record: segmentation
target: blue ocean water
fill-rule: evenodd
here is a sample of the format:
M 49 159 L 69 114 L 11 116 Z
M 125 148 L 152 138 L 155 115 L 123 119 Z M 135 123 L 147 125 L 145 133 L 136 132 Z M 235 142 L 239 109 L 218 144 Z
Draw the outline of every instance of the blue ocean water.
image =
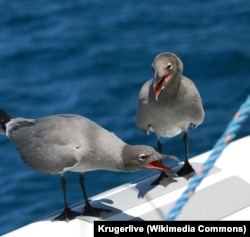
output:
M 34 118 L 57 113 L 74 113 L 86 116 L 114 133 L 128 143 L 156 146 L 156 139 L 154 134 L 147 136 L 135 126 L 135 119 L 137 96 L 142 84 L 152 76 L 151 64 L 154 57 L 159 53 L 165 51 L 175 52 L 182 59 L 184 66 L 184 74 L 195 82 L 202 96 L 206 117 L 202 125 L 194 130 L 190 129 L 190 157 L 211 149 L 250 92 L 250 27 L 250 4 L 248 0 L 174 1 L 158 0 L 152 1 L 76 0 L 72 1 L 60 0 L 36 0 L 32 1 L 0 0 L 0 108 L 4 109 L 14 117 Z M 20 227 L 49 214 L 62 209 L 63 205 L 62 193 L 59 176 L 38 173 L 23 163 L 10 141 L 5 136 L 0 136 L 0 235 Z M 101 192 L 149 174 L 150 171 L 140 171 L 133 173 L 120 173 L 108 171 L 94 171 L 86 173 L 86 188 L 90 197 Z M 77 174 L 69 173 L 65 175 L 68 180 L 68 197 L 70 205 L 83 200 Z M 184 150 L 181 135 L 171 139 L 163 139 L 164 151 L 184 159 Z M 250 133 L 249 119 L 237 135 L 237 139 Z

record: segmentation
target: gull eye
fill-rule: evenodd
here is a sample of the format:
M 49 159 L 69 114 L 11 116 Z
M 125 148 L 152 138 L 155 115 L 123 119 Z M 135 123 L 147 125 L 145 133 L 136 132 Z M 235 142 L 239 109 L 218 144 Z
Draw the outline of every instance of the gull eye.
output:
M 168 63 L 166 67 L 167 70 L 171 71 L 172 69 L 172 63 Z
M 143 161 L 148 158 L 148 155 L 146 154 L 140 154 L 139 159 L 139 160 Z

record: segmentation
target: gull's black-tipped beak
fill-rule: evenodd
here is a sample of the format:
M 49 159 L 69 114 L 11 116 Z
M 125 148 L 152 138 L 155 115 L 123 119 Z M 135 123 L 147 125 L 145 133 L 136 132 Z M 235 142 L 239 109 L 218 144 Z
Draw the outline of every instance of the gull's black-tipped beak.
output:
M 161 159 L 166 160 L 171 160 L 175 161 L 179 163 L 180 161 L 178 158 L 172 155 L 163 154 L 162 156 L 163 158 Z

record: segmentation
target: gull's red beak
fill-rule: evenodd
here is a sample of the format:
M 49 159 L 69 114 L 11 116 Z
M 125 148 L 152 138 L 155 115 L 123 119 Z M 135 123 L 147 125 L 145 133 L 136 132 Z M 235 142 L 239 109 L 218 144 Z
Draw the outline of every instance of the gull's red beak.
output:
M 159 94 L 160 94 L 163 82 L 163 80 L 159 81 L 161 82 L 158 82 L 154 89 L 155 96 L 156 102 L 158 100 Z
M 160 162 L 156 160 L 157 161 L 153 161 L 147 164 L 147 168 L 152 169 L 157 169 L 168 172 L 169 173 L 173 174 L 177 176 L 177 174 L 170 168 L 164 165 Z
M 159 95 L 161 91 L 161 90 L 165 88 L 165 84 L 167 80 L 168 80 L 170 76 L 169 75 L 165 75 L 161 80 L 157 81 L 156 82 L 154 87 L 154 91 L 156 102 L 158 99 Z

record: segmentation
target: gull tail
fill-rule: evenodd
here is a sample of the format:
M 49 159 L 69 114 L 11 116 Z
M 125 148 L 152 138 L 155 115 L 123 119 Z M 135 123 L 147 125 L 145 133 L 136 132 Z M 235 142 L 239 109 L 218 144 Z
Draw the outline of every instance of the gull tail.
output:
M 11 118 L 6 112 L 1 109 L 0 110 L 0 134 L 5 134 L 6 130 L 6 125 L 11 119 Z

